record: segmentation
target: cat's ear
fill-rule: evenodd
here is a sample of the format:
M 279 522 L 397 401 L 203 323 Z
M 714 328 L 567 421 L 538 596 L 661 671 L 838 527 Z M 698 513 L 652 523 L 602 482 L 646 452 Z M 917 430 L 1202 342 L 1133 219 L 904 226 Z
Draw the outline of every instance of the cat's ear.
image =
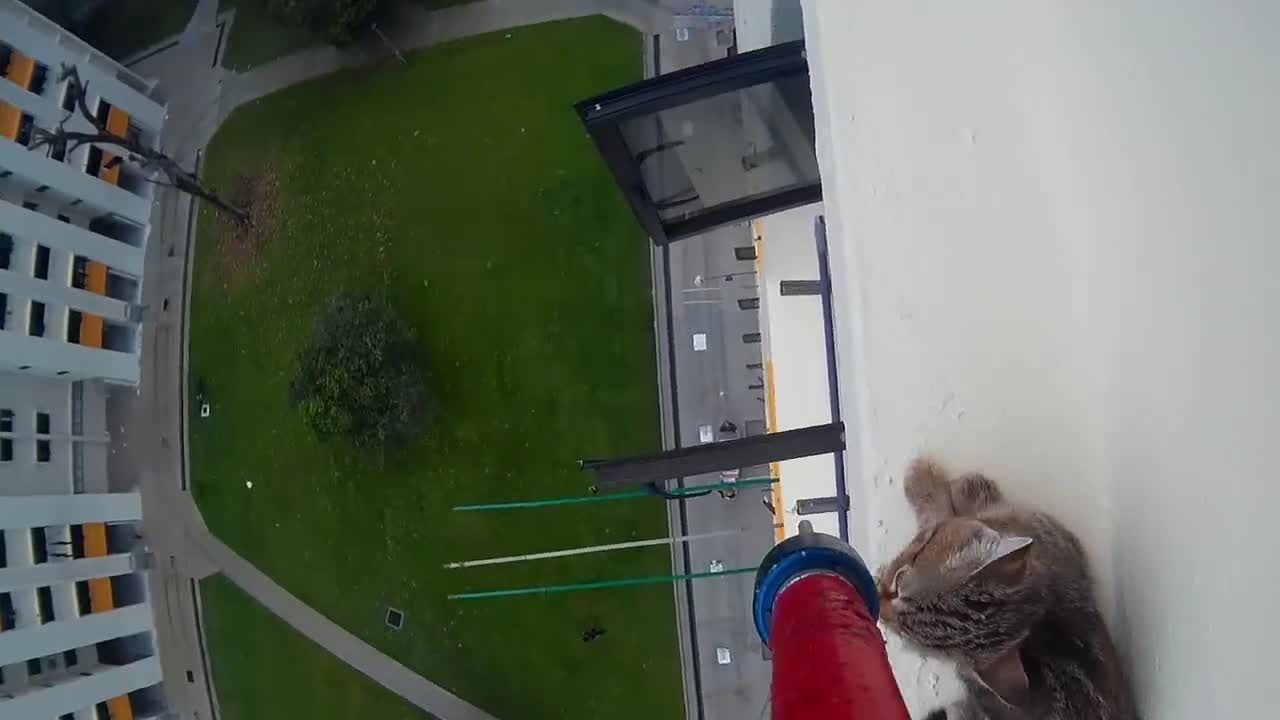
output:
M 1014 707 L 1022 707 L 1027 703 L 1029 692 L 1029 682 L 1019 654 L 1019 649 L 1015 647 L 990 663 L 976 668 L 975 672 L 985 685 L 1003 701 Z
M 1021 581 L 1026 571 L 1029 552 L 1033 542 L 1031 538 L 1016 536 L 1011 537 L 1000 537 L 997 542 L 988 544 L 990 550 L 974 573 L 1011 583 L 1015 583 Z

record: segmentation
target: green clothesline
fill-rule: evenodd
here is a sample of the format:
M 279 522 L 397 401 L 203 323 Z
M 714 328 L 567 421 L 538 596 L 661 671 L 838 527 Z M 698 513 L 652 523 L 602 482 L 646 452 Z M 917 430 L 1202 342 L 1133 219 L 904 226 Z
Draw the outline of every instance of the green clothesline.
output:
M 453 507 L 453 511 L 482 511 L 533 508 L 586 503 L 618 501 L 648 497 L 663 497 L 652 490 L 643 490 L 623 493 L 577 497 L 465 505 Z M 697 495 L 716 490 L 770 485 L 779 481 L 776 477 L 761 476 L 730 482 L 724 482 L 680 488 L 667 491 L 668 495 L 680 497 Z
M 743 567 L 681 575 L 640 577 L 581 583 L 501 590 L 450 594 L 447 599 L 460 600 L 482 599 L 539 594 L 546 594 L 662 583 L 669 583 L 723 576 L 736 575 L 755 572 L 757 567 Z

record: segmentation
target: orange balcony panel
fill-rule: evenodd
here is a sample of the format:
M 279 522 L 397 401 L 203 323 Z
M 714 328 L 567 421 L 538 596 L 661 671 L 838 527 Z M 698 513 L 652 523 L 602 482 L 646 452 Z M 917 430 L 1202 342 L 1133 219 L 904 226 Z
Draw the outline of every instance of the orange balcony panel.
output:
M 6 74 L 7 78 L 24 89 L 29 90 L 35 73 L 36 64 L 34 59 L 14 50 L 11 55 Z
M 106 128 L 109 133 L 121 138 L 126 138 L 128 129 L 130 117 L 127 113 L 112 105 L 109 111 L 106 124 Z
M 98 175 L 98 177 L 114 185 L 119 185 L 120 169 L 121 163 L 112 164 L 116 157 L 115 155 L 104 151 L 102 154 L 102 163 Z
M 103 263 L 95 261 L 89 261 L 86 266 L 86 270 L 85 289 L 100 295 L 106 295 L 107 279 L 107 268 Z
M 106 612 L 115 609 L 112 587 L 109 579 L 105 578 L 93 578 L 88 581 L 90 590 L 90 603 L 92 612 L 97 613 Z
M 99 348 L 103 348 L 104 321 L 102 317 L 88 313 L 82 313 L 79 335 L 79 344 L 89 347 Z
M 0 136 L 16 141 L 21 124 L 22 118 L 22 111 L 17 107 L 4 102 L 0 102 Z
M 108 710 L 111 720 L 133 720 L 134 716 L 130 701 L 128 696 L 117 696 L 107 701 Z
M 96 557 L 104 557 L 108 554 L 106 528 L 105 523 L 87 523 L 82 526 L 84 541 L 84 549 L 85 557 L 91 558 Z

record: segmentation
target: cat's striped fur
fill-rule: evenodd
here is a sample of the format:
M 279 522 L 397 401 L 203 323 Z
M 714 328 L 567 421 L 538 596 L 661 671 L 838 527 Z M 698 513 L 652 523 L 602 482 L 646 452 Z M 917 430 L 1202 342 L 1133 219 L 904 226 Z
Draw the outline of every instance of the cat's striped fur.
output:
M 920 651 L 955 661 L 968 691 L 968 696 L 954 706 L 932 712 L 927 720 L 1135 720 L 1133 702 L 1110 637 L 1095 602 L 1088 568 L 1079 541 L 1050 515 L 1019 508 L 1007 502 L 994 482 L 979 474 L 951 480 L 932 462 L 920 460 L 911 467 L 903 487 L 921 525 L 918 534 L 896 559 L 882 568 L 879 580 L 883 621 Z

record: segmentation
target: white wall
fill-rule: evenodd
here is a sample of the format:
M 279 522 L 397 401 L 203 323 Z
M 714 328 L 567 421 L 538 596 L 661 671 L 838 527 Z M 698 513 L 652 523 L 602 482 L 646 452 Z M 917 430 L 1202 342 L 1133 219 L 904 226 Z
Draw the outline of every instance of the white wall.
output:
M 1270 717 L 1271 642 L 1280 635 L 1280 588 L 1270 553 L 1280 467 L 1271 435 L 1280 427 L 1279 365 L 1280 171 L 1280 5 L 1273 3 L 918 3 L 806 0 L 806 24 L 819 124 L 819 145 L 840 306 L 841 361 L 847 400 L 861 399 L 864 463 L 856 468 L 872 512 L 858 523 L 872 558 L 896 551 L 913 530 L 900 493 L 900 470 L 917 451 L 930 451 L 958 469 L 983 468 L 1001 480 L 1014 498 L 1055 512 L 1083 537 L 1099 579 L 1101 601 L 1126 656 L 1145 718 Z M 912 704 L 922 711 L 951 688 L 936 670 L 895 649 L 895 664 Z

